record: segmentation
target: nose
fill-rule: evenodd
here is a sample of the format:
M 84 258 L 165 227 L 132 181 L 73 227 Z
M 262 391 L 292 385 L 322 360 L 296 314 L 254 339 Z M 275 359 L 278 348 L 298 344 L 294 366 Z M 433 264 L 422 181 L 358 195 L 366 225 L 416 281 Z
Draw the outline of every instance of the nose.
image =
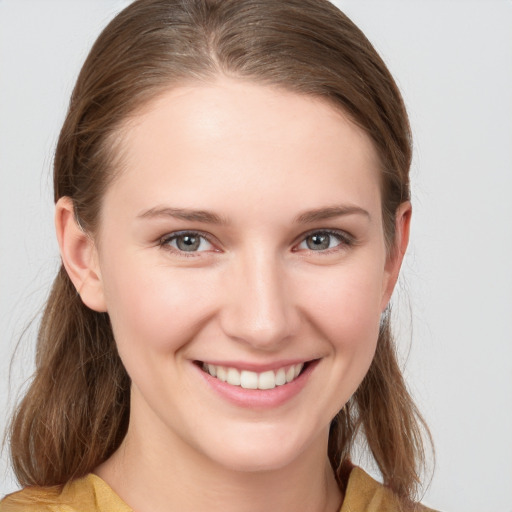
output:
M 270 351 L 275 350 L 297 333 L 300 321 L 300 315 L 294 303 L 291 284 L 287 278 L 283 266 L 278 257 L 263 253 L 253 253 L 236 261 L 230 269 L 229 274 L 225 276 L 224 303 L 221 313 L 221 326 L 225 334 L 232 338 L 245 343 L 258 350 Z

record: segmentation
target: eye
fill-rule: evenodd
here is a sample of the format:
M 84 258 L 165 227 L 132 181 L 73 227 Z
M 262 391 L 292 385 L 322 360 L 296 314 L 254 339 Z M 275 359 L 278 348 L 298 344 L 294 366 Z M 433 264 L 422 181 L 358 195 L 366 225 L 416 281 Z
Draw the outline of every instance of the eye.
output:
M 184 252 L 188 253 L 209 251 L 214 250 L 214 247 L 205 236 L 198 232 L 188 231 L 181 231 L 183 232 L 173 233 L 164 237 L 160 241 L 160 246 L 180 252 Z
M 302 242 L 297 246 L 297 250 L 326 251 L 331 249 L 335 249 L 340 246 L 348 246 L 352 244 L 351 238 L 347 235 L 341 232 L 333 231 L 316 231 L 306 235 Z

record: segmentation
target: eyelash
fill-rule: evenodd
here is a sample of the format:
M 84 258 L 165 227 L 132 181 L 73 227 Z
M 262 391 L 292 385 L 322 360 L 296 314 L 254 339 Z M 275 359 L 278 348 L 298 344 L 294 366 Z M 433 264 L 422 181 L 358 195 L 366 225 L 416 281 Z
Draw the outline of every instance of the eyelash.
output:
M 197 231 L 179 231 L 166 235 L 159 240 L 159 246 L 164 249 L 177 254 L 184 257 L 197 257 L 197 254 L 206 251 L 188 251 L 182 250 L 177 247 L 173 247 L 169 244 L 173 241 L 178 239 L 182 237 L 188 236 L 192 238 L 199 238 L 206 241 L 209 244 L 213 246 L 214 244 L 210 240 L 208 234 L 203 232 Z
M 295 244 L 293 252 L 298 252 L 304 250 L 296 248 L 307 242 L 307 239 L 315 235 L 320 236 L 325 235 L 336 238 L 339 242 L 336 246 L 325 249 L 321 249 L 316 251 L 312 249 L 304 249 L 314 253 L 325 255 L 353 246 L 355 243 L 355 239 L 347 233 L 339 230 L 321 229 L 317 229 L 301 235 L 299 243 Z M 200 253 L 210 251 L 190 251 L 182 250 L 177 247 L 172 247 L 170 243 L 182 237 L 188 236 L 192 238 L 199 238 L 214 246 L 210 239 L 210 235 L 200 231 L 180 231 L 167 234 L 159 240 L 159 246 L 164 249 L 184 257 L 196 257 Z
M 337 230 L 323 229 L 311 231 L 301 236 L 301 242 L 296 245 L 301 245 L 307 243 L 307 239 L 316 235 L 318 236 L 325 235 L 336 238 L 339 243 L 334 247 L 329 248 L 316 251 L 312 249 L 305 249 L 307 250 L 318 253 L 322 255 L 327 255 L 345 249 L 354 245 L 355 241 L 354 237 L 350 235 L 344 231 Z M 301 249 L 296 249 L 297 252 Z

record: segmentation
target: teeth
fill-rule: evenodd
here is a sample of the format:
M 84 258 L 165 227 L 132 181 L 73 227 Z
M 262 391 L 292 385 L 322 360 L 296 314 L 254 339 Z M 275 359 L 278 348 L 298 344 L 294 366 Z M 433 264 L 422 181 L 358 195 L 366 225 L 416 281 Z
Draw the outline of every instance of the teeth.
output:
M 225 368 L 219 366 L 216 370 L 216 378 L 217 378 L 222 381 L 225 382 L 227 381 L 227 373 Z
M 284 369 L 285 368 L 281 368 L 276 372 L 275 383 L 276 385 L 281 386 L 279 385 L 284 385 L 286 382 L 286 373 Z
M 232 385 L 238 386 L 241 385 L 241 376 L 239 372 L 235 369 L 230 367 L 227 371 L 227 377 L 226 382 Z
M 292 382 L 300 373 L 304 366 L 303 363 L 280 368 L 274 371 L 270 370 L 259 373 L 251 371 L 245 370 L 240 371 L 235 368 L 219 366 L 203 363 L 202 367 L 204 371 L 224 382 L 234 386 L 240 386 L 246 389 L 254 389 L 267 390 Z
M 267 371 L 259 374 L 258 381 L 258 388 L 261 389 L 272 389 L 276 387 L 276 382 L 275 373 L 272 371 Z
M 240 375 L 240 384 L 242 388 L 249 389 L 258 389 L 258 374 L 251 371 L 247 371 L 243 370 Z

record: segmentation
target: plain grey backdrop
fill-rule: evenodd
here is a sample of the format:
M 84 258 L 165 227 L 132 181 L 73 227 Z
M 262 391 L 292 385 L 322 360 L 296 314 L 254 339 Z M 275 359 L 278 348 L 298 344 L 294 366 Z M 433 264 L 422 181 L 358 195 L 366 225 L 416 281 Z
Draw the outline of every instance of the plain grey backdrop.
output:
M 415 137 L 415 155 L 412 170 L 413 202 L 413 234 L 395 303 L 395 313 L 400 323 L 400 349 L 409 385 L 433 432 L 437 454 L 437 466 L 423 501 L 441 510 L 457 512 L 512 512 L 512 26 L 512 1 L 506 0 L 341 0 L 335 2 L 362 28 L 384 58 L 402 90 L 410 115 Z M 0 0 L 0 387 L 1 433 L 19 391 L 32 372 L 36 320 L 60 261 L 53 232 L 51 178 L 52 154 L 74 80 L 91 44 L 109 19 L 128 2 L 119 0 Z M 0 459 L 0 495 L 16 489 L 5 448 Z M 26 331 L 9 373 L 11 359 L 22 331 Z

